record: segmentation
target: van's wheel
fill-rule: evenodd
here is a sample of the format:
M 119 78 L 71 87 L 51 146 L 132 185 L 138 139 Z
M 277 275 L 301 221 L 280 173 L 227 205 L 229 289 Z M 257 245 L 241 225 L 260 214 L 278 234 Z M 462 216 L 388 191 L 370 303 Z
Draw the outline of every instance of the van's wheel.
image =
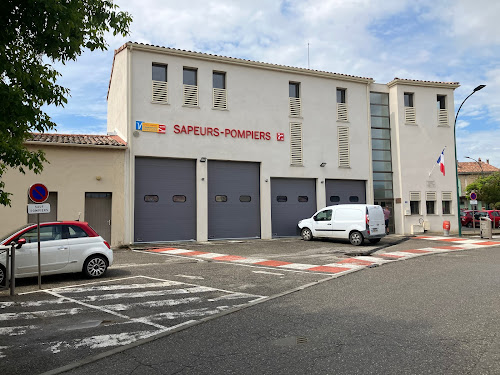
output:
M 369 241 L 371 244 L 375 244 L 379 242 L 380 242 L 381 239 L 379 238 L 375 238 L 377 239 L 369 239 Z
M 362 234 L 361 233 L 357 231 L 354 231 L 350 233 L 349 238 L 350 243 L 355 246 L 358 246 L 362 244 L 364 239 Z
M 5 286 L 6 282 L 6 270 L 4 266 L 0 264 L 0 286 Z
M 302 239 L 306 241 L 310 241 L 313 237 L 312 232 L 309 228 L 303 228 L 301 231 L 301 235 Z
M 86 259 L 83 266 L 83 272 L 86 277 L 90 278 L 94 278 L 101 277 L 105 273 L 108 266 L 108 262 L 103 256 L 97 255 L 93 255 Z

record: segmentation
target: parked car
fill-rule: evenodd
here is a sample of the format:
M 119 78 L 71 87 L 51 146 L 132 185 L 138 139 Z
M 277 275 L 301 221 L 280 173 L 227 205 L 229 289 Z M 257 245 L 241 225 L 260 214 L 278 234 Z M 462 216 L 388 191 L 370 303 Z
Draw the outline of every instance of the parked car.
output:
M 500 226 L 500 212 L 497 210 L 483 210 L 479 211 L 475 211 L 474 214 L 476 221 L 476 227 L 480 227 L 480 218 L 483 217 L 489 217 L 492 221 L 492 227 L 495 228 L 499 228 Z
M 348 239 L 352 245 L 358 246 L 362 244 L 364 239 L 368 239 L 371 243 L 378 243 L 385 235 L 385 222 L 382 207 L 378 205 L 353 204 L 329 206 L 317 212 L 310 218 L 299 221 L 298 225 L 302 238 L 307 241 L 317 237 Z
M 41 275 L 82 272 L 86 277 L 93 278 L 102 276 L 113 262 L 113 252 L 108 243 L 85 222 L 71 221 L 64 221 L 60 222 L 40 223 Z M 38 233 L 36 224 L 29 224 L 20 228 L 2 239 L 0 245 L 8 246 L 16 242 L 15 278 L 29 277 L 38 275 Z M 4 252 L 0 256 L 0 284 L 5 284 L 6 257 Z
M 464 226 L 469 227 L 473 227 L 473 220 L 472 211 L 465 210 L 461 212 L 461 225 Z

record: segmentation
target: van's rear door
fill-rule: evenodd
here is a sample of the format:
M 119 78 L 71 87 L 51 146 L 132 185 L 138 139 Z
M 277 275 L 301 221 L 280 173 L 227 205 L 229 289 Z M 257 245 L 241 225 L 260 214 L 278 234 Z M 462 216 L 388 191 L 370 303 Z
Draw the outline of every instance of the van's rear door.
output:
M 370 234 L 374 235 L 385 234 L 385 223 L 383 210 L 381 206 L 375 205 L 367 205 L 367 213 L 369 220 L 369 228 Z

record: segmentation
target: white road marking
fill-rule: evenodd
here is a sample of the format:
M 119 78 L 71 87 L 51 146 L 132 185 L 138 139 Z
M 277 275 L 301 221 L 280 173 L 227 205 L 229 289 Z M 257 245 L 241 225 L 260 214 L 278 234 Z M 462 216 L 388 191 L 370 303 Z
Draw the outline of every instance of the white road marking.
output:
M 233 308 L 230 306 L 219 306 L 213 309 L 204 308 L 188 310 L 180 312 L 168 312 L 155 314 L 147 316 L 146 319 L 154 321 L 162 320 L 164 319 L 171 320 L 190 317 L 202 317 L 219 313 L 219 312 Z
M 3 350 L 6 349 L 10 348 L 7 346 L 0 346 L 0 358 L 5 358 L 6 356 L 7 355 L 3 354 Z
M 15 336 L 26 334 L 27 330 L 35 329 L 38 327 L 33 325 L 27 325 L 29 326 L 24 326 L 4 327 L 0 328 L 0 335 L 4 335 Z
M 265 274 L 276 275 L 280 276 L 284 276 L 284 274 L 280 273 L 265 271 L 251 271 L 254 273 Z
M 203 280 L 204 278 L 205 277 L 197 276 L 185 275 L 181 274 L 178 274 L 174 276 L 181 277 L 191 279 L 196 279 Z
M 157 288 L 182 285 L 182 282 L 168 280 L 168 281 L 149 283 L 120 284 L 114 285 L 95 286 L 87 287 L 80 287 L 68 289 L 67 288 L 59 289 L 54 288 L 53 291 L 62 293 L 68 291 L 72 293 L 86 293 L 94 291 L 101 291 L 124 290 L 138 289 L 153 288 Z
M 366 267 L 366 266 L 349 263 L 329 263 L 331 264 L 326 264 L 323 266 L 328 267 L 337 267 L 342 268 L 357 269 Z
M 300 270 L 305 270 L 316 267 L 318 266 L 310 264 L 290 263 L 292 264 L 287 264 L 278 266 L 277 268 L 282 268 Z
M 208 253 L 206 254 L 200 254 L 195 257 L 197 257 L 206 259 L 210 259 L 218 257 L 227 256 L 229 255 L 225 254 L 213 253 Z M 165 253 L 163 254 L 167 254 L 169 253 Z
M 173 300 L 173 299 L 154 301 L 140 302 L 136 303 L 124 304 L 118 304 L 108 305 L 102 306 L 105 308 L 114 311 L 125 311 L 137 307 L 147 307 L 151 308 L 154 307 L 175 306 L 188 303 L 199 302 L 203 300 L 199 297 L 191 297 L 189 298 L 185 298 Z
M 164 251 L 166 252 L 147 252 L 148 254 L 164 256 L 165 255 L 170 255 L 168 256 L 184 259 L 190 259 L 194 260 L 198 262 L 205 262 L 205 260 L 201 259 L 197 259 L 196 257 L 188 256 L 184 256 L 172 254 L 168 254 L 168 251 Z M 142 250 L 133 250 L 131 251 L 142 253 L 144 254 L 146 252 Z

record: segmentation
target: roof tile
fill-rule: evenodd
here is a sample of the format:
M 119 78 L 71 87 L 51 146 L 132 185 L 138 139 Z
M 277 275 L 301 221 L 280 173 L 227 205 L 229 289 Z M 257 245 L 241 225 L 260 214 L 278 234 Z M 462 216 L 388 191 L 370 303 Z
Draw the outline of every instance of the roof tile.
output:
M 31 142 L 35 142 L 55 144 L 71 144 L 78 145 L 101 146 L 107 146 L 126 147 L 127 143 L 117 135 L 97 135 L 75 134 L 59 134 L 37 133 L 31 133 L 32 137 L 26 141 Z
M 477 162 L 479 163 L 473 162 L 458 162 L 458 173 L 473 173 L 490 172 L 488 173 L 496 172 L 500 171 L 500 169 L 489 164 L 490 163 L 485 163 L 481 161 Z

